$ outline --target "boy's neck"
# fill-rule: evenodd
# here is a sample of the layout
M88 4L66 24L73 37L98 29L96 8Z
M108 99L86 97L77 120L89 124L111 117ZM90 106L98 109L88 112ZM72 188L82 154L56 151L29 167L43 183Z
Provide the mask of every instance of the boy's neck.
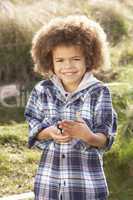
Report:
M72 93L72 92L76 91L79 85L83 78L82 76L82 79L77 81L78 82L72 83L68 83L70 84L66 83L66 84L61 81L65 91L68 92Z
M67 86L66 87L63 83L63 86L66 92L72 93L73 92L77 89L78 86L73 85Z

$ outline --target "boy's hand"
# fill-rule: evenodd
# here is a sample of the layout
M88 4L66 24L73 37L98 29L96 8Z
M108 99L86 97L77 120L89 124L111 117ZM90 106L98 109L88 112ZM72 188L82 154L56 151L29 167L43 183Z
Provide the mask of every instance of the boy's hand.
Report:
M52 138L55 142L60 143L66 143L70 141L74 138L77 138L82 140L93 146L98 147L103 147L105 146L107 141L107 137L102 133L93 133L87 125L85 121L81 119L79 120L74 121L70 120L64 120L60 122L59 123L59 128L63 129L62 135L57 127L53 126L51 126L43 130L37 135L37 139L42 140L46 139L50 139Z
M73 138L78 138L84 140L85 140L85 136L87 135L88 137L88 134L92 134L91 130L89 128L84 120L80 119L81 120L74 120L76 121L68 120L64 120L59 123L59 127L63 129L63 134L68 135L69 135Z
M78 119L80 120L71 121L73 120L62 120L64 121L60 122L59 127L63 129L63 134L68 135L70 135L71 138L77 138L82 140L93 146L98 147L100 148L105 146L107 141L107 137L102 133L93 133L87 125L85 121L82 119Z
M56 128L58 127L55 126L51 126L49 127L44 129L37 135L37 139L39 140L52 139L56 142L59 143L65 143L70 141L71 140L71 136L67 134L60 134L60 130Z
M58 143L65 143L69 142L72 138L71 138L70 134L66 134L66 133L61 134L60 130L56 127L51 127L51 131L50 129L49 134L54 141Z

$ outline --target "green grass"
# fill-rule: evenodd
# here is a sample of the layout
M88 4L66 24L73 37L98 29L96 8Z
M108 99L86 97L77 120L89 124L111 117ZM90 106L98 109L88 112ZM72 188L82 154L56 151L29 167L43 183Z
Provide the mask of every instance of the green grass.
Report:
M22 126L21 124L13 124L15 125L2 126L1 124L0 129L1 134L0 137L0 144L2 145L6 144L21 145L26 145L27 140L26 142L26 140L27 138L25 134L24 133L26 132L27 128L27 126L25 125Z
M40 156L40 151L36 150L29 150L27 147L27 128L28 130L27 124L23 123L24 124L8 125L0 126L0 134L1 132L0 139L0 175L1 179L0 184L0 196L2 196L12 194L18 194L24 192L33 190L33 186L34 178Z

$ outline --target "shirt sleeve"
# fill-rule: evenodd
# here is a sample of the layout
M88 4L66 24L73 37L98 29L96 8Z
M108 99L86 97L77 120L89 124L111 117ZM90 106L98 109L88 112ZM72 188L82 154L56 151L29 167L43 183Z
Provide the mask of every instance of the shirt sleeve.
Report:
M39 106L41 103L40 97L35 88L34 88L31 93L28 100L25 110L25 112L24 114L29 126L29 133L28 144L29 148L36 146L42 149L43 149L49 144L51 140L42 140L40 141L36 139L37 134L43 129L48 127L53 124L53 120L48 119L43 117L43 114L39 108Z
M96 99L95 97L94 115L93 122L94 128L94 132L97 133L102 133L107 136L107 142L104 148L104 150L109 150L113 144L116 133L117 127L117 115L113 108L112 104L112 100L110 92L108 88L109 87L103 86L99 93L98 91L96 96L98 97Z

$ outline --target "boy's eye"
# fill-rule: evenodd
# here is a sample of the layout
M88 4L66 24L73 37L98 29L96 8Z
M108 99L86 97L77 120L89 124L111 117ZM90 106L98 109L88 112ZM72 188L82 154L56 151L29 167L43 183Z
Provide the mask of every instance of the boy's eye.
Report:
M76 61L80 61L81 59L78 57L73 57L72 60Z
M81 59L78 58L76 58L72 60L78 61Z
M58 59L60 60L56 60L56 62L63 62L63 59Z

